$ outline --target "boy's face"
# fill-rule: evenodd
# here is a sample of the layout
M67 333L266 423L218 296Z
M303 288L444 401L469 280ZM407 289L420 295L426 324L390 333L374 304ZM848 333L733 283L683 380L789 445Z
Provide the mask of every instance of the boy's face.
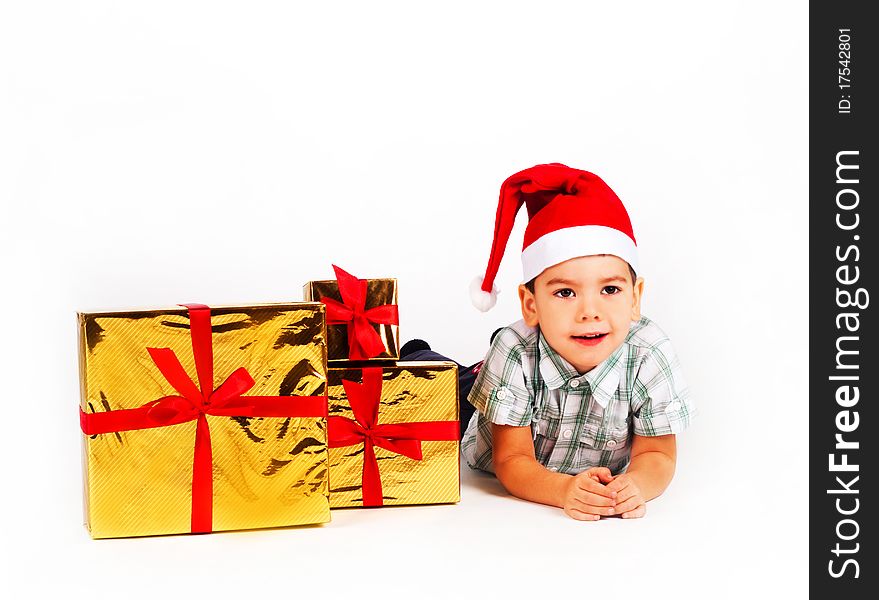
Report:
M524 321L530 326L538 326L550 346L582 374L587 372L606 359L622 344L628 334L631 321L640 319L640 304L644 281L639 277L633 284L628 265L624 260L612 255L597 255L575 258L546 269L535 280L533 294L523 284L518 287Z

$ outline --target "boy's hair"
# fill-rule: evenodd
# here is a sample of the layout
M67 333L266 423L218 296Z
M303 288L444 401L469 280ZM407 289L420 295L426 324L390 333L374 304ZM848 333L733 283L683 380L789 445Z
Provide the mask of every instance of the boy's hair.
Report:
M535 291L535 285L536 277L526 282L525 286L533 295ZM631 264L627 263L631 277L633 285L637 278L636 273Z

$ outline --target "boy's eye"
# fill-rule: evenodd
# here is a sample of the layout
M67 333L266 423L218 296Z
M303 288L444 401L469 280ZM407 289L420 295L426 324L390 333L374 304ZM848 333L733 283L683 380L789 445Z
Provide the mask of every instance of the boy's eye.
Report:
M602 289L602 293L610 295L618 293L621 291L619 287L615 286L606 286Z
M563 298L569 298L574 296L574 291L569 288L566 288L558 290L554 293L555 296Z

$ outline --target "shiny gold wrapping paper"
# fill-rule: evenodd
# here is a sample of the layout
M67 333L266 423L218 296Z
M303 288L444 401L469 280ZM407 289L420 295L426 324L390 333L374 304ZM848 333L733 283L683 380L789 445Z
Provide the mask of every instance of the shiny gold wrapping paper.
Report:
M459 417L457 365L451 362L425 361L408 361L382 367L383 376L381 400L378 415L378 424L435 421L457 421ZM422 441L423 460L418 461L376 446L375 452L381 476L384 505L402 505L455 503L460 500L459 440L451 441ZM330 508L362 507L363 444L329 449ZM354 415L347 401L342 380L362 382L362 366L379 367L369 363L359 363L354 367L349 365L344 367L329 366L328 387L329 415L353 419Z
M366 311L380 305L398 305L397 279L367 279L367 296L365 306ZM349 360L348 336L347 325L327 325L327 349L329 362ZM373 324L373 327L379 335L385 348L383 352L367 361L382 361L395 360L399 358L399 325L389 325ZM303 290L305 301L320 301L321 298L326 297L342 302L337 281L333 280L319 280L306 283Z
M321 523L329 521L325 418L227 417L208 415L213 463L213 531ZM170 426L83 437L86 524L94 538L190 533L192 475L196 420ZM326 389L325 309L320 303L292 303L234 307L211 307L211 321L215 388L238 367L245 367L256 383L244 396L318 396ZM178 308L78 314L80 341L81 407L84 413L136 408L159 398L178 394L156 368L146 348L172 348L192 381L197 381L186 308Z

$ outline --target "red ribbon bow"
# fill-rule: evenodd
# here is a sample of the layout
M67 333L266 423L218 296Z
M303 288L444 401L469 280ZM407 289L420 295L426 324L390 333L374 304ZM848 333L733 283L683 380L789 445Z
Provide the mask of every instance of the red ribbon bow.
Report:
M440 421L382 424L377 424L382 384L382 369L377 367L363 369L363 384L345 380L342 382L355 419L337 416L329 416L327 426L329 448L336 448L364 444L364 464L362 476L363 506L381 506L383 502L382 484L374 449L377 446L415 460L422 460L421 441L458 441L459 421Z
M168 396L149 402L138 408L86 414L80 407L80 423L82 431L87 435L162 427L197 420L194 450L192 488L191 531L195 533L212 531L213 466L210 433L206 415L249 417L325 417L327 413L326 396L306 396L293 398L289 396L241 396L254 385L254 380L244 367L238 368L213 390L213 359L210 310L208 306L197 304L184 304L189 311L191 338L199 385L192 381L172 350L168 348L146 348L161 373L180 395Z
M338 267L333 265L343 303L330 298L320 298L327 308L327 325L347 324L349 351L349 360L362 360L374 357L383 352L385 348L380 336L371 324L399 324L397 305L387 304L364 310L367 296L367 280L357 278Z

